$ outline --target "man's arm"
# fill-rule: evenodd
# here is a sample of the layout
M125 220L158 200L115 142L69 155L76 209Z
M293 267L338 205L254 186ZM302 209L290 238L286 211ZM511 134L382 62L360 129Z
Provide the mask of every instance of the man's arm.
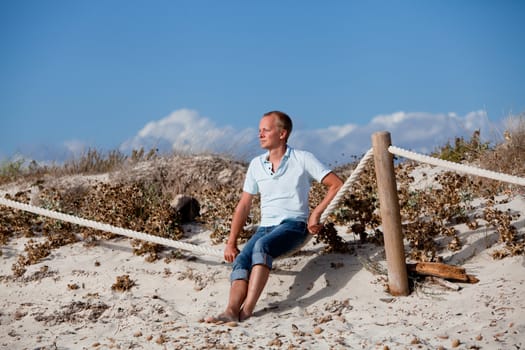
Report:
M308 229L311 234L315 234L319 233L323 225L319 222L322 214L327 207L335 196L344 183L342 181L335 173L331 172L322 179L322 183L327 187L327 192L325 196L321 202L311 213L308 222Z
M225 260L231 263L239 253L237 246L237 239L243 228L246 222L251 209L253 195L247 192L243 192L239 201L235 209L233 216L230 230L230 234L224 251L224 256Z

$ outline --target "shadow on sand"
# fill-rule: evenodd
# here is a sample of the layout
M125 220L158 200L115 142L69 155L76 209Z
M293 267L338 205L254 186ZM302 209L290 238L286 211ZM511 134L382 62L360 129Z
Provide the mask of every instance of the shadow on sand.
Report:
M345 288L351 288L351 280L355 274L363 268L363 265L356 253L348 254L337 254L335 253L323 254L318 253L309 259L305 266L298 271L290 271L278 269L272 273L274 278L280 275L294 275L295 277L290 285L288 289L288 294L284 296L286 292L278 293L274 300L270 302L268 306L255 312L255 315L261 315L269 312L282 313L297 307L303 308L311 305L321 300L332 297ZM374 252L370 255L375 255L376 248L373 248Z

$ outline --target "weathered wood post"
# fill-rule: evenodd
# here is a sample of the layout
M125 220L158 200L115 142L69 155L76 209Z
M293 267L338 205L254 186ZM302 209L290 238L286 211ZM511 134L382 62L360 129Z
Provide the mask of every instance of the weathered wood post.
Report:
M389 290L392 295L399 296L405 296L409 294L408 280L404 249L399 202L397 192L397 187L394 170L393 155L387 150L391 143L390 132L377 132L372 135L375 169L380 203L380 211L383 231L388 273L388 278Z

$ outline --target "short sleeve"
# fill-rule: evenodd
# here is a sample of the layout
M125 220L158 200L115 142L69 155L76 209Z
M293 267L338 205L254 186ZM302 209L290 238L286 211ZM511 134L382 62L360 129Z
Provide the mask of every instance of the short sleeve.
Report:
M246 174L245 181L244 179L243 191L249 193L253 195L258 194L259 190L254 173L254 168L256 165L256 159L255 159L251 161Z
M326 166L315 157L312 153L308 152L304 152L305 168L312 178L319 182L321 182L324 177L331 172L331 169Z

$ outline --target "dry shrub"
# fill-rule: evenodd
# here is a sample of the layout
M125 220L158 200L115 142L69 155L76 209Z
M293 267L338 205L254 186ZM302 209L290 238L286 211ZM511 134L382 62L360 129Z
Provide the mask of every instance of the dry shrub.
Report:
M12 271L16 277L22 276L26 270L25 266L35 264L39 262L50 254L52 250L68 244L75 243L77 239L73 232L73 225L46 218L39 217L29 213L8 208L0 208L1 213L0 218L1 227L0 231L2 244L6 244L10 239L20 237L43 237L44 241L40 242L32 238L25 245L24 251L27 255L20 255L17 261L12 267ZM24 203L29 203L29 190L22 192L18 192L14 197L6 196L9 199L15 200Z
M326 253L350 253L354 252L353 248L339 236L334 224L335 223L327 222L323 227L321 231L316 235L314 244L322 243L321 242L325 244L324 251Z
M112 291L122 292L129 291L132 287L136 285L135 281L131 280L129 276L130 275L123 275L121 276L117 276L116 281L111 287Z
M220 186L215 188L204 189L198 196L201 203L201 219L212 232L210 237L213 243L218 244L225 242L229 235L229 231L231 224L232 216L241 194L241 190L225 186ZM239 242L245 242L253 233L252 227L257 224L260 218L260 211L258 203L259 197L257 196L252 207L252 211L247 220L247 224L240 233L239 238Z
M140 169L122 172L115 177L116 181L122 182L146 178L156 178L164 194L172 198L182 194L196 198L200 205L200 222L204 223L212 232L211 236L213 243L221 243L228 237L232 214L242 191L242 185L247 167L247 163L238 161L228 157L207 155L188 156L175 155L163 159L159 159ZM250 222L257 223L260 217L258 201L256 197L250 218ZM241 241L251 235L252 230L245 230L241 235Z
M55 177L67 175L90 174L97 174L110 172L119 170L128 165L133 165L142 161L150 161L158 158L158 149L152 149L147 152L142 148L138 150L133 150L130 156L124 154L119 150L113 150L106 152L94 149L89 149L84 153L78 157L70 159L61 164L43 165L34 160L28 161L26 159L6 160L0 163L0 184L23 180L30 181L34 181L48 175Z
M452 172L444 172L435 176L432 180L434 185L431 187L417 190L411 188L411 179L409 173L414 165L405 166L401 164L398 168L399 197L404 236L408 240L410 247L409 256L412 260L421 261L440 261L438 254L440 248L435 239L442 236L451 237L452 244L448 246L449 250L459 250L460 242L456 235L457 233L452 226L461 223L467 223L470 219L468 214L472 208L470 203L473 198L471 194L472 188L476 184L468 177Z
M130 184L114 184L98 183L89 186L83 185L62 189L54 188L42 188L40 195L40 201L45 208L116 226L147 233L170 239L178 239L184 235L176 214L170 206L169 199L161 193L157 184L144 181ZM0 208L8 215L1 215L2 226L1 233L2 242L6 242L18 232L27 236L43 236L44 241L30 240L25 247L25 255L20 255L13 268L14 275L21 276L25 271L25 266L37 263L50 254L52 250L77 241L75 232L82 234L86 242L95 242L99 239L110 239L115 235L85 227L81 227L68 223L24 213L15 213L9 209ZM152 243L134 240L132 244L137 255L149 254L147 261L157 260L161 247ZM28 202L26 193L13 199Z
M525 255L525 238L523 235L519 236L516 227L511 224L511 222L519 217L519 214L513 214L508 211L504 212L495 208L495 202L493 198L487 202L483 212L483 217L489 226L493 227L499 235L499 241L505 244L503 248L495 250L492 255L494 259L501 259L508 256Z
M65 305L60 307L60 309L56 310L51 314L46 315L42 312L35 313L34 318L37 322L42 322L48 326L55 326L63 323L72 324L77 324L82 323L84 326L87 321L96 322L109 307L109 306L101 302L93 302L73 301Z
M56 206L55 210L61 211L92 220L109 224L115 226L146 233L170 239L178 239L182 237L183 232L176 214L169 204L169 198L162 193L160 183L144 181L137 182L113 184L99 183L91 187L74 187L64 191L43 191L44 201L51 199L48 203L52 206ZM134 241L135 253L140 254L149 253L154 256L154 261L160 248L147 242ZM88 228L79 228L85 239L105 239L113 237L113 235Z
M211 236L212 242L216 244L224 242L228 236L233 213L242 191L242 185L247 167L247 163L222 156L201 155L192 157L175 156L170 160L170 164L167 168L167 187L174 197L178 194L189 195L196 198L200 204L200 221L206 225L212 232ZM260 218L259 199L257 195L252 206L252 211L248 220L248 225L257 223ZM240 237L241 242L250 237L253 231L248 228L242 231Z
M507 121L507 129L504 133L504 141L495 147L493 152L487 152L482 156L480 161L482 167L492 170L518 176L525 176L525 112L520 115L514 117L510 117Z
M369 241L378 243L382 242L382 232L379 230L380 220L377 210L379 206L377 194L377 188L373 163L369 162L366 166L358 180L346 195L342 199L338 205L336 210L331 214L330 219L334 224L348 226L348 232L359 236L361 242ZM351 251L343 241L333 236L333 229L330 225L326 225L324 231L316 237L316 242L322 242L326 244L326 251L347 252ZM311 207L316 206L322 199L327 191L322 185L315 184L312 189L311 196ZM357 162L338 167L333 171L344 179L348 178L357 165Z
M15 160L5 160L0 163L0 184L7 183L11 182L19 178L23 175L24 171L23 167L25 160L23 159L19 159Z
M89 174L110 172L121 167L126 161L129 158L118 150L114 150L110 151L106 154L96 149L88 149L86 153L77 158L66 161L61 169L64 174Z
M39 243L32 239L27 242L24 249L27 255L19 255L16 263L12 266L12 270L15 276L18 277L22 276L26 270L24 266L36 264L51 254L52 250L56 249L62 246L77 242L77 238L72 232L72 226L66 223L63 229L57 229L47 235L47 240Z
M6 245L12 238L25 237L34 237L33 229L41 225L41 221L34 215L29 213L1 206L0 209L0 245ZM19 192L14 196L6 196L6 198L24 203L29 203L29 192Z
M480 130L477 130L472 133L470 140L466 140L462 137L456 137L452 145L449 140L445 145L438 148L432 155L441 159L458 163L465 162L472 162L480 158L490 147L489 146L490 142L482 142L480 138Z

